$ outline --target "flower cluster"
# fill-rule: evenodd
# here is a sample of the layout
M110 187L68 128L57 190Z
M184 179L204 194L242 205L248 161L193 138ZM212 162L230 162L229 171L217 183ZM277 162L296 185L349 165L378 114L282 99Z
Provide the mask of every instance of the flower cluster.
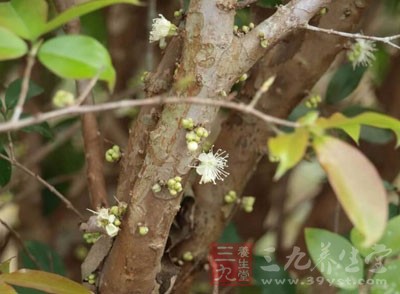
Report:
M319 104L320 104L322 100L320 95L316 94L318 95L312 95L306 99L305 106L308 108L317 108Z
M224 198L225 203L229 204L234 203L237 199L237 193L234 191L232 190L228 192L229 193L225 195Z
M207 153L203 152L198 156L199 164L195 167L197 172L201 177L199 184L212 182L216 185L215 180L222 180L222 182L224 178L230 174L223 169L227 166L227 158L230 156L224 151L220 149L214 154L211 149L211 151Z
M52 102L55 107L60 108L61 108L74 105L75 101L75 98L73 94L69 92L62 90L58 90L54 96L53 97Z
M115 162L119 161L121 157L121 153L120 148L118 145L114 145L114 146L106 151L105 156L106 161L111 162Z
M351 60L353 67L354 68L361 65L366 67L371 65L371 64L375 59L374 51L376 51L377 50L374 42L372 41L367 40L363 39L356 39L356 42L352 44L352 45L347 55L350 62Z
M111 237L115 237L118 233L120 229L122 217L126 210L127 204L123 202L119 202L117 206L113 206L110 208L101 208L97 211L89 210L95 214L96 214L96 225L100 228L105 229L107 235Z
M255 27L254 23L250 22L248 26L247 25L243 25L239 30L239 28L236 24L234 27L234 34L239 35L247 34L249 32Z
M178 176L177 176L173 178L172 178L167 181L167 186L170 194L174 196L181 192L183 188L182 187L182 183L181 185L182 178Z
M254 210L253 209L255 201L255 197L251 196L244 196L243 198L242 196L241 205L242 207L245 212L250 213Z
M158 18L153 19L152 30L151 30L149 39L150 43L159 41L160 43L159 44L161 48L165 48L166 44L165 38L172 36L177 35L177 27L168 20L161 14L160 13Z
M94 285L96 281L97 276L95 275L97 274L93 273L91 274L85 279L89 284Z
M188 150L192 151L196 151L198 149L200 141L208 137L209 133L205 128L200 126L196 126L191 118L186 118L188 119L182 119L182 127L186 129L188 131L186 135L186 141Z

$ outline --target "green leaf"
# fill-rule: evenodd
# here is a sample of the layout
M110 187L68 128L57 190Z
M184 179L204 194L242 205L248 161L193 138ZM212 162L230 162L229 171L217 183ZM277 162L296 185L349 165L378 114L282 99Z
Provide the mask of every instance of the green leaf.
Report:
M15 272L7 274L0 275L0 281L10 284L23 287L31 288L44 291L49 293L66 294L90 294L91 292L86 288L80 284L56 274L41 271L25 269L22 269Z
M28 241L24 243L26 247L33 256L34 256L40 267L42 269L48 272L51 272L62 275L65 275L66 270L62 260L58 253L53 250L52 248L45 244L37 241ZM24 251L20 252L22 259L22 263L23 267L30 269L38 269L35 263L33 263L31 259L26 255Z
M42 34L49 32L74 19L93 11L110 5L122 3L137 5L141 5L138 0L96 0L92 1L86 2L76 5L60 14L48 22L42 32Z
M296 293L296 289L295 284L292 284L288 281L293 280L287 271L285 271L283 266L280 266L273 256L265 256L270 258L269 262L262 256L253 255L253 262L254 266L253 271L254 275L254 279L257 285L262 288L262 294L272 293L277 294L292 294ZM267 268L267 267L276 266L280 268L275 271ZM287 281L283 284L282 281Z
M0 3L0 25L8 29L23 38L33 41L39 36L45 27L48 11L48 6L46 0L11 0L10 2L4 3Z
M11 286L4 283L5 282L0 282L0 293L5 294L18 294Z
M353 224L364 236L364 246L370 246L379 240L382 236L385 230L388 212L386 193L382 182L376 169L361 152L352 146L342 141L335 138L326 136L315 138L313 145L318 157L319 162L326 172L330 183L337 197L348 217Z
M392 251L385 257L395 256L400 253L400 215L391 219L388 223L385 231L382 237L375 245L383 245ZM364 239L362 234L356 229L352 229L351 234L351 240L354 245L360 252L364 256L366 256L375 251L372 246L366 247L363 246Z
M344 64L338 69L332 78L328 86L326 96L326 102L329 104L333 104L338 102L342 100L352 93L357 87L366 69L365 67L358 67L353 70L352 64Z
M0 158L0 186L3 187L6 185L7 185L11 178L12 171L12 167L10 162L9 161L2 158ZM7 156L7 155L4 150L3 152L2 150L2 154Z
M10 31L2 27L0 27L0 61L5 60L15 59L20 57L26 54L28 50L27 44L21 39L16 35Z
M377 294L400 293L400 281L399 277L400 267L400 260L396 260L388 263L384 265L386 271L379 273L374 274L371 290L370 294Z
M99 79L107 81L111 91L115 84L115 71L112 65L110 55L103 45L93 38L87 36L77 35L70 35L55 38L45 42L40 48L38 54L39 60L50 70L56 74L64 78L82 79L93 78L101 72Z
M396 147L400 146L400 121L396 119L386 115L374 112L366 112L350 118L348 118L339 113L335 113L329 118L319 118L316 123L317 127L328 128L339 128L347 132L357 143L359 138L361 125L384 129L388 129L392 130L395 134L397 138L397 142Z
M5 95L5 102L7 110L8 111L14 108L16 105L18 101L21 89L22 83L22 79L17 79L12 82L7 88ZM28 89L26 100L27 101L33 97L40 95L44 90L39 86L32 81L30 79Z
M54 138L54 134L50 127L50 125L46 122L44 122L42 123L22 128L21 130L26 132L29 133L38 133L40 134L44 137L48 139L52 139Z
M272 138L268 140L268 146L270 154L274 159L278 159L279 163L274 179L277 180L283 176L285 172L297 164L301 160L305 153L307 148L309 136L309 132L304 128L297 128L294 133L286 134L281 134L276 137Z
M334 113L331 117L327 118L319 118L317 121L316 125L325 129L333 128L337 128L341 129L346 133L358 144L360 135L361 128L360 124L350 122L350 119L340 113Z
M363 271L364 264L357 251L346 239L341 236L322 229L307 228L305 231L305 239L307 247L314 264L329 283L340 288L352 290L359 286L359 280L363 278Z

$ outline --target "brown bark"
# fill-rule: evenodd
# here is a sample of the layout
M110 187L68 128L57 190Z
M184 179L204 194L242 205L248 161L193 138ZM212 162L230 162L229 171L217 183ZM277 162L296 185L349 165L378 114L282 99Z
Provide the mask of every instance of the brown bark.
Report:
M241 117L234 113L224 125L216 143L216 147L226 150L230 153L229 168L230 175L222 185L195 185L194 190L196 195L195 224L191 238L182 244L174 254L179 257L183 252L190 251L197 261L193 264L187 263L183 267L177 281L182 282L195 271L198 263L205 259L209 244L217 239L221 233L227 221L223 207L223 196L230 190L235 190L240 194L253 173L256 166L263 153L269 135L268 128L262 123L252 118ZM345 40L341 38L307 32L304 40L299 47L296 37L284 42L279 43L260 63L258 72L254 82L256 90L269 76L277 75L275 82L268 93L263 96L258 107L269 114L279 117L286 117L327 69L338 53L342 50ZM329 8L329 13L321 18L320 26L345 31L353 31L359 21L363 10L353 1L334 1ZM263 216L259 211L265 209L266 195L261 188L257 196L262 205L256 204L254 215ZM255 220L250 217L251 223L258 227L258 232L262 231L262 224L264 217ZM300 47L291 59L290 48ZM264 187L267 192L271 182L266 178ZM175 288L178 293L180 288L179 283Z
M156 274L161 271L160 265L171 224L179 208L181 195L173 199L165 200L171 196L164 192L153 195L151 188L158 180L165 180L180 175L185 184L190 167L196 154L189 153L186 148L185 131L180 128L180 120L185 117L190 117L197 123L201 123L207 127L214 121L218 110L216 107L207 107L195 105L166 105L156 128L151 132L144 162L134 186L128 193L131 198L123 226L106 261L102 275L100 291L104 293L157 293L160 286L156 281ZM258 36L253 34L241 40L233 36L232 32L234 11L228 8L236 1L224 3L222 9L217 1L200 1L191 1L187 17L184 39L182 60L176 76L178 81L184 77L191 77L194 81L181 90L178 83L173 89L183 96L215 97L221 90L228 91L239 76L248 71L266 50L259 45ZM273 17L259 28L270 38L271 44L275 43L287 33L309 20L321 6L329 1L304 1L295 1L285 9L279 9L277 16ZM149 229L149 233L141 237L137 231L138 224L145 224ZM246 64L236 65L231 62L242 56L247 60ZM272 23L276 24L275 30L266 30ZM255 56L246 56L246 50Z

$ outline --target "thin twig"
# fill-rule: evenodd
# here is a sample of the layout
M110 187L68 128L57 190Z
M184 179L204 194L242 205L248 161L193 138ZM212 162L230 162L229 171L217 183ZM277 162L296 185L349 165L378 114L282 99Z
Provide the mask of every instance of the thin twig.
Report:
M336 35L348 38L357 39L362 39L380 42L387 44L395 48L400 49L400 46L392 42L393 40L400 39L400 34L396 35L389 36L383 37L371 36L365 35L358 33L350 33L338 31L331 29L326 29L314 26L308 24L304 24L302 28L313 31L320 32L328 34Z
M262 96L263 94L267 92L274 82L276 76L271 76L273 77L268 78L258 90L255 95L251 102L248 105L248 107L254 108L255 107Z
M17 104L14 110L11 120L11 122L17 122L20 117L23 111L23 107L26 100L27 95L29 88L29 82L35 60L35 56L32 52L28 54L27 60L27 64L24 71L22 84Z
M206 105L226 108L235 110L247 114L253 115L269 124L273 124L295 128L300 127L299 123L289 121L271 116L252 108L248 107L244 104L240 103L222 100L209 99L198 97L190 97L186 98L176 97L169 97L169 98L158 96L141 100L124 100L100 104L94 105L72 106L67 108L52 111L25 118L16 122L7 122L0 124L0 133L3 132L19 129L53 119L71 116L85 113L96 112L101 112L123 108L143 106L148 106L162 104L193 104Z
M17 161L10 158L0 153L0 157L8 161L13 165L17 167L26 173L35 178L42 184L58 197L62 202L64 202L68 209L72 210L82 221L85 220L85 219L81 213L74 207L72 203L53 186L37 174L32 171Z
M1 219L0 218L0 223L5 227L6 227L9 232L10 232L20 245L22 249L26 254L28 257L35 265L39 270L43 270L42 269L39 263L35 257L31 253L25 245L21 237L17 231L16 231L5 222Z
M90 95L91 91L96 84L102 71L101 69L94 78L92 78L86 86L85 88L76 100L75 106L76 105L81 105L89 95Z

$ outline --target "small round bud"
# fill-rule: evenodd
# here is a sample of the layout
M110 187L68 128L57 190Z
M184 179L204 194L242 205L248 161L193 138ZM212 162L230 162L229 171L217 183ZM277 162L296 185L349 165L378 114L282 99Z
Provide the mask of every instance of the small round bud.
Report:
M114 215L117 215L119 213L119 209L118 206L112 206L110 209L110 213Z
M178 11L174 11L174 17L176 18L180 18L182 14L180 10L176 10Z
M197 150L199 146L197 142L193 141L187 143L187 147L189 151L195 151Z
M248 26L244 25L243 27L242 25L242 30L244 33L248 33L250 30L250 28Z
M189 262L193 260L194 259L193 255L190 251L186 251L182 256L182 259L187 262Z
M182 180L183 179L179 176L177 176L173 179L177 182L181 182Z
M106 161L109 162L114 162L114 160L112 154L106 153L105 156Z
M157 193L161 191L161 186L157 183L152 186L152 191L155 193Z
M141 76L140 78L141 82L145 82L149 75L149 72L148 71L144 71Z
M249 27L250 29L254 29L255 26L254 23L250 22L252 23L249 23Z
M149 228L145 226L140 226L139 229L139 234L142 236L146 235L149 231Z
M188 130L192 130L194 126L194 122L193 122L192 118L187 118L189 119L182 119L182 124L183 128L187 129Z
M174 186L174 190L178 192L182 191L182 184L179 182L177 182Z
M239 28L237 25L234 25L233 30L236 34L237 33Z
M259 33L258 31L258 38L262 40L265 39L265 34L264 33L260 31Z
M197 137L196 133L193 131L191 131L186 134L186 138L187 142L195 141Z
M93 274L91 274L86 278L89 280L94 280L96 277L96 275L92 273Z
M269 44L269 43L266 39L262 39L264 40L261 40L260 44L262 48L267 48Z
M120 226L121 225L121 221L118 219L117 218L114 222L115 227L116 226Z
M226 91L222 90L219 92L220 97L221 96L224 97L228 96L227 95Z
M115 145L111 148L116 152L120 152L120 147L117 145Z
M246 196L242 198L242 203L241 201L242 207L244 211L249 213L253 211L253 207L255 202L255 197L251 196Z
M169 179L167 183L168 187L173 187L175 184L176 183L175 179L171 178L172 179Z
M240 82L246 81L248 77L248 76L246 73L242 75L239 79Z
M75 103L75 99L73 94L69 92L62 90L58 90L54 96L53 97L52 101L54 106L58 108L62 108L64 107L71 106Z
M179 191L177 191L174 189L169 189L169 193L173 196L176 196L178 192Z

